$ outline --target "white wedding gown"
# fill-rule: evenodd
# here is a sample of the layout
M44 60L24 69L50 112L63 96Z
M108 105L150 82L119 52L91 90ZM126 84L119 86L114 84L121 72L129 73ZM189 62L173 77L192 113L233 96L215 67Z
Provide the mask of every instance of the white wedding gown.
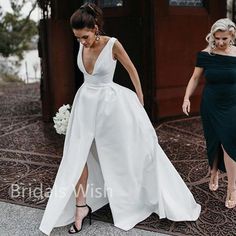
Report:
M195 201L191 193L159 145L155 131L143 107L134 92L113 82L113 77L117 61L112 58L112 49L116 38L110 38L98 57L92 74L87 73L82 60L82 52L83 48L81 44L78 56L78 66L84 74L84 82L75 96L65 140L62 160L56 178L40 227L41 231L48 235L54 227L63 226L73 222L75 214L75 195L74 188L87 161L89 171L87 199L87 203L95 211L109 202L115 226L125 230L130 229L154 212L158 214L160 218L167 218L174 221L196 221L202 208Z

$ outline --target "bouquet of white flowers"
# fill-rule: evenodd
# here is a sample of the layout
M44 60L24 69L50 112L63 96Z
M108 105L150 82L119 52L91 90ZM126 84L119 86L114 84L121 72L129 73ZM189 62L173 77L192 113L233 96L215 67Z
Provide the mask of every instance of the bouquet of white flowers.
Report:
M53 117L54 124L54 128L55 128L57 133L65 135L66 133L67 128L70 115L70 108L71 108L69 104L65 105L64 105L59 108L58 112L57 112L55 117Z

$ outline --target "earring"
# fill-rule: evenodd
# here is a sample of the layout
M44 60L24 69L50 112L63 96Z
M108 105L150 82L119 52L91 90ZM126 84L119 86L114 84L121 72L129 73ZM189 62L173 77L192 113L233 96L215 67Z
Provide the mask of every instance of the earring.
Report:
M213 41L211 47L213 50L216 48L215 41Z
M99 31L96 31L95 34L95 40L97 41L101 40L100 39Z
M229 48L230 47L234 45L234 41L232 40L230 40L229 44Z

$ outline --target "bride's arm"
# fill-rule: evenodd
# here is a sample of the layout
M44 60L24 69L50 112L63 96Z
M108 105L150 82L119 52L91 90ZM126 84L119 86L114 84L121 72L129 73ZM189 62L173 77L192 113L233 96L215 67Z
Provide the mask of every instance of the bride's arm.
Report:
M143 94L139 77L137 71L128 55L125 50L121 44L118 40L116 40L113 47L113 57L119 61L124 67L127 71L134 86L138 97L142 105L144 105L143 96Z

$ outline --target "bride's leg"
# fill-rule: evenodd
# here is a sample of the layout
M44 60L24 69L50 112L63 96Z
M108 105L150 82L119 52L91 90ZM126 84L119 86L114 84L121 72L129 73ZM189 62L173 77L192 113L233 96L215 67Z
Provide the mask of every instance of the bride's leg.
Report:
M232 208L236 206L236 163L227 153L223 148L224 154L224 160L227 174L228 182L227 191L226 204L225 202L226 207L231 208Z
M87 163L84 168L80 178L76 186L76 205L79 206L85 206L86 204L86 193L88 174L88 170ZM81 224L84 217L86 217L89 211L89 208L87 207L76 207L75 224L75 225L78 230L81 229ZM73 225L70 229L71 232L75 232Z
M88 170L87 163L86 163L80 178L78 182L77 181L76 190L76 204L79 205L85 205L86 203L86 194L87 184L88 174Z

